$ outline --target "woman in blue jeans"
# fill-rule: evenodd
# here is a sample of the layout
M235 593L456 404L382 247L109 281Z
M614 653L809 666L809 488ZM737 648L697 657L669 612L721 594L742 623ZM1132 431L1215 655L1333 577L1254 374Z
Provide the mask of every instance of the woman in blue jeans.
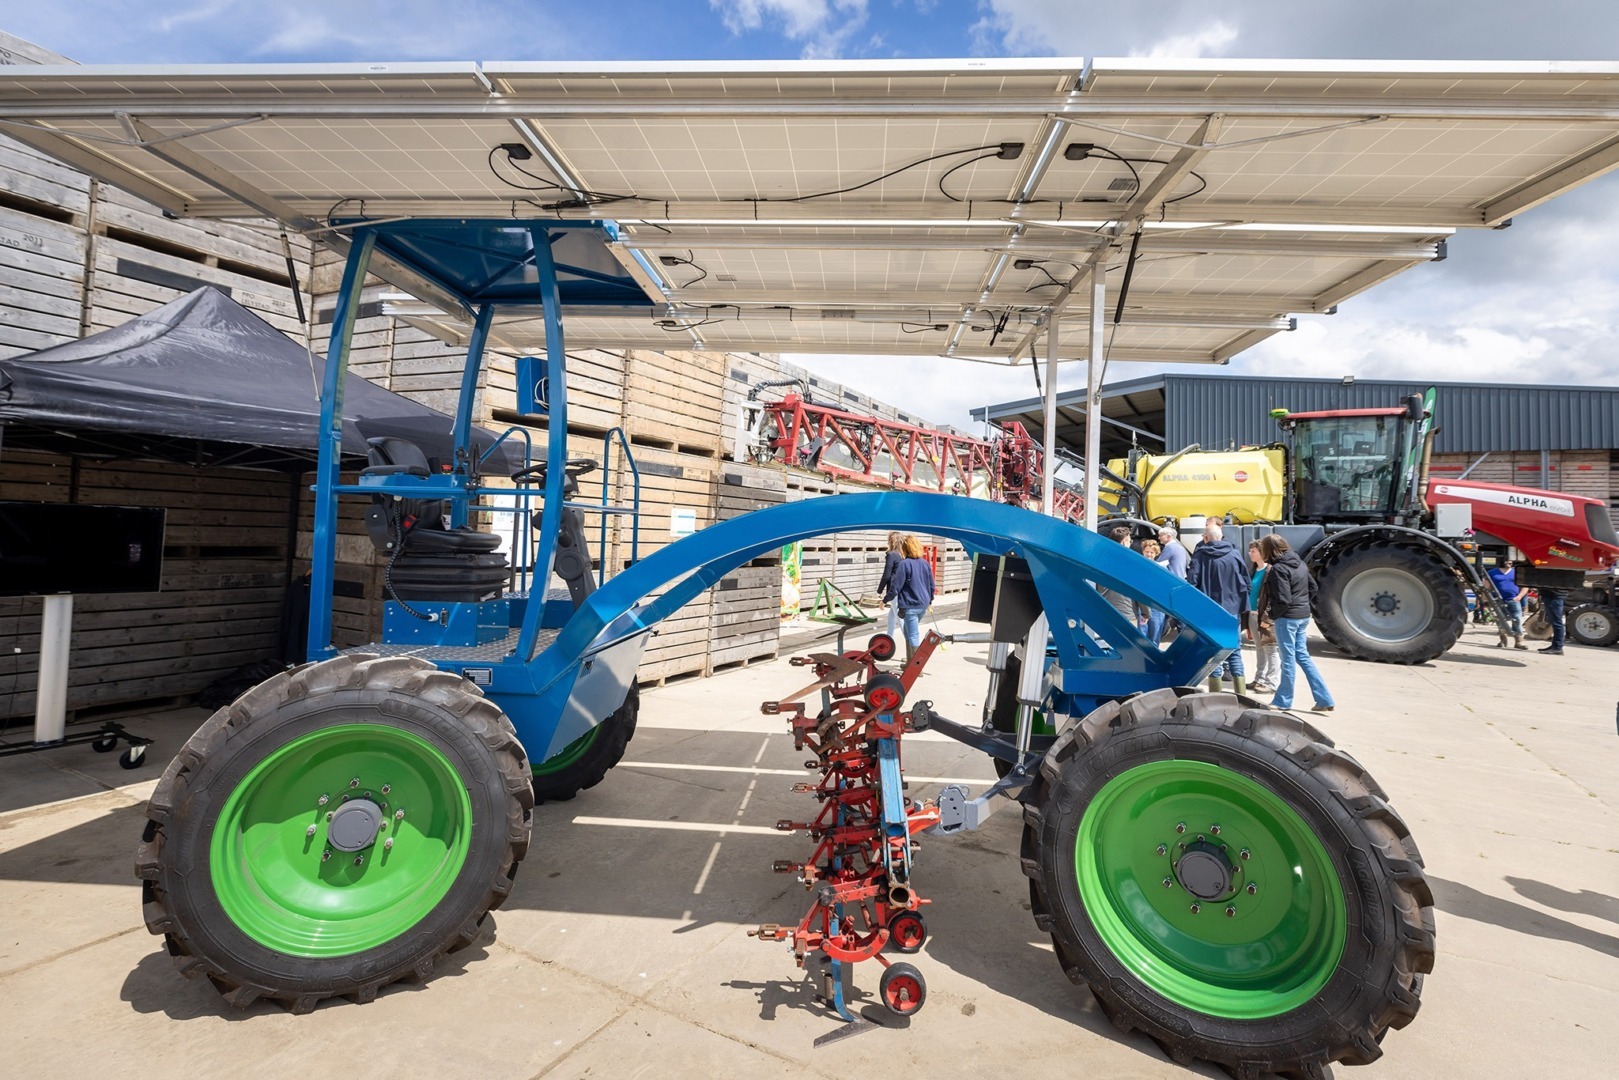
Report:
M920 543L913 535L907 535L902 539L901 550L903 558L897 567L891 580L890 587L902 620L907 648L907 661L922 640L920 620L933 601L935 585L931 565L922 557L923 551Z
M1261 591L1261 618L1273 625L1280 656L1280 676L1271 705L1285 709L1292 707L1295 684L1295 663L1303 670L1313 698L1312 712L1331 712L1336 705L1307 648L1307 634L1310 621L1310 599L1315 585L1308 570L1284 538L1271 533L1260 540L1262 555L1270 567Z

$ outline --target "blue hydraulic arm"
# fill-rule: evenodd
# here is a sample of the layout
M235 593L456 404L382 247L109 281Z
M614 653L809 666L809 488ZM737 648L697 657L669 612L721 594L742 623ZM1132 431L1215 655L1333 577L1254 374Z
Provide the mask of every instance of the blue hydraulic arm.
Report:
M1155 688L1199 683L1216 661L1238 647L1237 621L1201 593L1130 549L1063 521L1006 505L957 496L906 492L884 492L831 497L776 506L713 525L654 554L605 583L574 614L557 639L529 665L530 691L548 699L544 712L559 716L582 663L605 647L647 631L739 565L796 540L842 530L899 528L948 537L979 553L1017 553L1028 561L1055 640L1061 671L1060 690L1072 712L1086 711L1100 702ZM1097 592L1092 582L1174 615L1183 631L1166 650L1150 643ZM535 754L551 753L586 731L562 724L546 749L530 747ZM642 604L643 597L668 586L655 600Z

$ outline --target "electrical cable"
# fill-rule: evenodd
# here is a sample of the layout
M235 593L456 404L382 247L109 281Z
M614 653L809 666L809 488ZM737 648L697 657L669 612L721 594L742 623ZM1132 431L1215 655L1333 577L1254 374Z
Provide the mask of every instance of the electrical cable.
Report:
M1000 156L1002 144L996 144L941 152L897 168L862 183L839 189L785 198L755 197L734 201L757 202L798 202L857 191L924 164L956 155L992 151L986 156ZM970 164L964 161L961 165Z
M947 198L958 203L968 201L949 192L944 186L945 180L957 170L992 157L1000 157L998 148L996 151L978 156L958 163L945 171L939 178L937 182L938 190Z

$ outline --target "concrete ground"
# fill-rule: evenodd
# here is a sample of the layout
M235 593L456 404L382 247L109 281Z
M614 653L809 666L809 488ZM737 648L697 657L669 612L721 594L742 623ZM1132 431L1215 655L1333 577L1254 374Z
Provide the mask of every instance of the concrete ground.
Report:
M538 809L534 844L511 899L476 946L450 959L426 985L396 987L364 1007L335 1001L302 1018L265 1003L241 1012L223 1005L209 985L183 980L143 926L131 859L154 778L205 713L183 709L129 723L157 740L148 767L132 773L83 746L0 760L0 1012L6 1032L4 1073L20 1077L283 1077L296 1074L443 1078L965 1075L1172 1077L1221 1075L1171 1064L1146 1038L1118 1036L1085 990L1068 984L1032 919L1016 852L1018 813L1002 811L979 834L924 843L917 869L933 937L917 960L929 983L928 1006L914 1018L816 1049L813 1039L835 1028L781 945L763 945L743 932L761 922L795 922L807 905L803 889L769 863L808 854L806 840L770 830L777 818L805 816L811 801L788 790L806 774L781 721L758 715L758 704L810 681L783 660L646 692L638 734L623 766L579 799ZM1444 659L1415 668L1372 666L1326 655L1321 663L1340 705L1321 725L1379 779L1420 842L1437 902L1439 957L1416 1022L1387 1037L1382 1061L1344 1074L1365 1077L1612 1075L1611 1037L1619 1010L1619 650L1570 649L1562 659L1499 650L1477 629ZM984 646L952 645L933 662L920 690L945 716L976 717L982 696ZM905 740L913 793L932 794L942 780L987 781L988 760L932 734ZM876 965L860 966L860 989L875 992Z

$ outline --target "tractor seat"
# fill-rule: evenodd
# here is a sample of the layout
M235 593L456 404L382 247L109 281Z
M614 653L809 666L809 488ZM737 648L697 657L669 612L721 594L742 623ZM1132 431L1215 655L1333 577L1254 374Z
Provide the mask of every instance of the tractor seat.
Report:
M411 556L478 555L494 551L501 543L500 536L463 526L450 530L443 522L450 505L446 499L399 499L389 495L378 494L365 517L368 533L379 553L392 554L394 544L403 532L403 554ZM434 474L430 463L419 447L407 440L393 437L368 438L368 466L361 470L360 476L408 475L425 478Z

